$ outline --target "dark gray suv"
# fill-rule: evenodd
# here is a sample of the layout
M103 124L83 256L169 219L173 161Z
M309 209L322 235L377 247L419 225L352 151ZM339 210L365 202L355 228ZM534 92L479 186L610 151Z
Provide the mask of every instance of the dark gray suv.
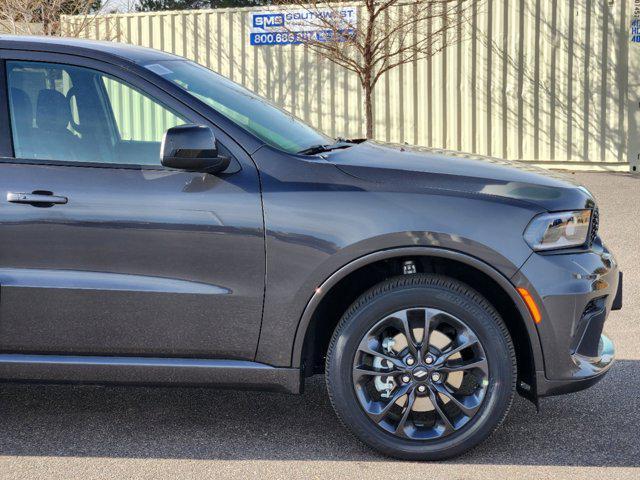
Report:
M592 194L564 177L507 161L366 141L328 138L240 86L188 60L156 51L111 43L0 36L0 379L14 381L188 385L262 389L299 394L307 376L324 372L331 401L346 427L364 442L386 454L408 459L437 459L457 455L484 440L504 419L516 391L537 403L539 397L579 390L599 381L613 363L613 345L601 332L609 311L621 308L621 283L617 263L598 237L598 210Z

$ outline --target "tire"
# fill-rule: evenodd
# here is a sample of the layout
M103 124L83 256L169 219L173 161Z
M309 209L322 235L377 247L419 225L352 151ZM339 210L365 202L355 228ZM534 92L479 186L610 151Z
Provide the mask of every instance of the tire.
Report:
M385 455L408 460L439 460L458 456L484 441L501 423L507 415L514 397L517 371L514 347L505 324L493 306L469 286L448 277L432 274L416 274L392 278L377 285L358 298L345 313L336 328L329 345L326 362L326 383L331 402L342 424L361 441ZM427 374L415 367L410 371L411 381L401 385L402 380L397 380L395 391L385 393L392 398L403 388L410 393L390 406L389 414L380 421L378 411L389 405L375 383L381 367L364 365L376 361L377 353L370 355L366 349L384 349L381 335L395 335L395 324L400 329L403 309L410 325L409 335L416 339L415 319L431 317L425 324L448 333L451 343L441 351L429 343L436 334L428 326L426 342L423 328L420 346L409 351L409 341L404 352L415 352L422 371L433 350L437 359ZM474 400L457 404L447 395L438 395L444 384L435 382L436 363L442 366L447 391L455 389L449 385L452 365L462 370L462 380L458 394L466 381L465 392L453 397ZM429 400L421 400L428 410L420 412L413 411L420 394ZM395 362L384 364L395 369L400 353L392 351L388 356ZM427 393L419 394L417 389L426 374L429 380L423 382ZM450 355L456 345L470 345L457 354ZM357 376L362 370L378 372L374 375ZM376 414L375 420L365 410L365 406ZM467 404L476 409L472 416ZM439 432L440 437L426 438ZM406 372L398 378L408 378ZM399 338L396 333L392 344ZM404 408L409 403L413 409Z

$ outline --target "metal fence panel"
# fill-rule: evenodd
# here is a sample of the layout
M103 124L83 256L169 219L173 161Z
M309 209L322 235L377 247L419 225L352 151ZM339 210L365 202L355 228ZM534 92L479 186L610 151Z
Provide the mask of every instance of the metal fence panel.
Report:
M613 167L627 165L628 9L624 1L596 0L484 0L458 33L462 40L432 58L406 64L385 75L377 85L374 101L375 137L384 141L407 143L535 162L594 162ZM109 15L97 17L85 37L118 41L160 49L192 59L234 80L293 113L332 136L360 137L364 131L362 92L355 75L319 57L302 45L254 46L249 45L250 13L256 10L247 8ZM399 5L393 14L411 15L412 5ZM72 16L63 18L66 24L76 21Z

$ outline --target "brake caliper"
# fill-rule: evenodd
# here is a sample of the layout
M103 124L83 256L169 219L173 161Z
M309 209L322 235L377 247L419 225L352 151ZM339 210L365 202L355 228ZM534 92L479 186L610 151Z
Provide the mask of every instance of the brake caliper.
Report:
M393 376L375 376L374 385L382 398L390 398L396 386L396 383ZM373 367L378 370L393 370L393 364L387 360L376 356L373 360ZM395 355L393 348L395 344L395 338L386 337L383 339L382 346L383 352L388 355Z

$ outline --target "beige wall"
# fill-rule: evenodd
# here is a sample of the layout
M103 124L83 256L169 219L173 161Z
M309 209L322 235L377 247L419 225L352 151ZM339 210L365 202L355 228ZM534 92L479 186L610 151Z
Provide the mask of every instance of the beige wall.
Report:
M397 69L382 78L375 93L376 138L387 141L409 143L537 162L570 162L577 167L586 165L628 169L632 153L627 141L629 118L628 104L630 0L486 0L462 31L463 42L449 48L431 60L422 60ZM362 96L356 77L299 46L252 47L249 42L250 9L222 9L144 14L124 14L101 17L86 37L116 40L160 49L193 59L242 84L334 136L356 137L363 135Z

